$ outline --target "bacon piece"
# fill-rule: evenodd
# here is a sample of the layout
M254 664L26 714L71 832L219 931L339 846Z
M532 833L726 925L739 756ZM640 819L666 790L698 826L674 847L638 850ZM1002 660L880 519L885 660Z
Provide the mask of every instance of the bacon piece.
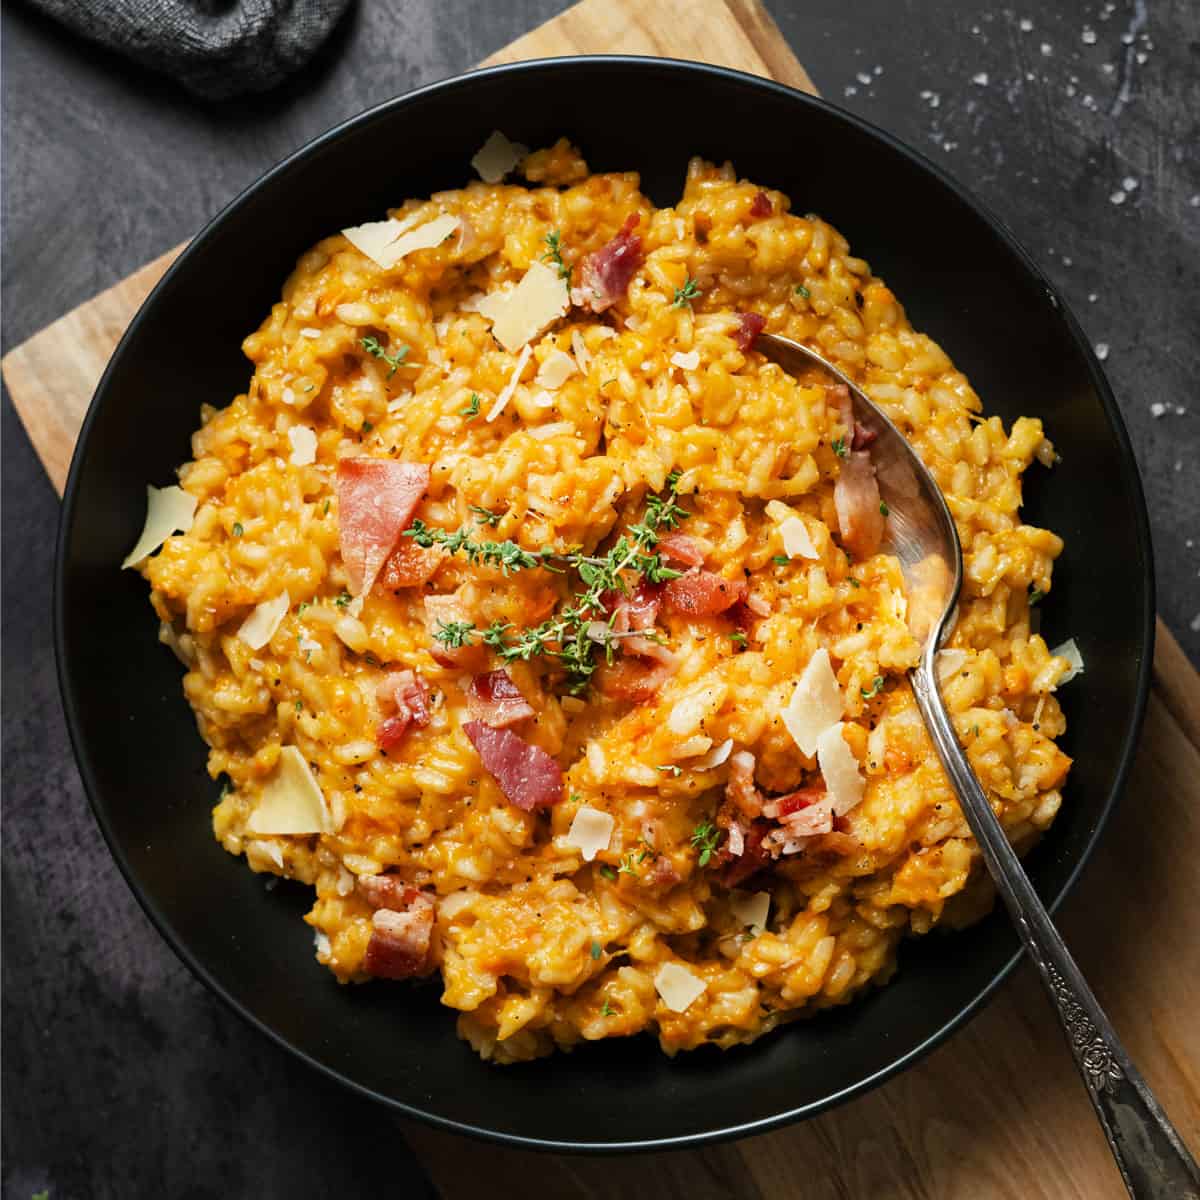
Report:
M866 450L876 441L878 436L875 431L868 429L856 420L853 425L853 433L851 441L851 451L858 451Z
M737 313L738 325L733 333L733 338L738 347L744 352L748 351L752 346L755 340L764 330L766 322L765 318L755 313L742 313Z
M773 215L773 205L769 196L763 191L759 191L754 198L749 210L751 216L758 219L762 219Z
M686 615L702 617L718 615L746 597L748 585L742 580L730 581L712 572L698 568L694 568L680 577L667 581L663 588L663 598L668 608Z
M645 877L646 884L666 891L681 881L679 873L672 860L665 855L659 854L654 860Z
M389 671L378 686L376 694L382 708L386 711L394 710L394 714L381 722L376 731L376 744L383 750L393 749L402 739L410 724L423 727L429 724L428 692L423 681L415 671L405 669Z
M371 876L359 876L356 881L357 890L374 910L382 908L402 912L406 911L417 899L421 894L418 889L401 879L398 875L384 873Z
M430 469L427 465L363 457L340 459L337 470L340 548L352 594L365 596L370 592L383 566L395 548L403 530L407 527L430 482Z
M776 798L769 803L773 810L767 813L781 819L820 802L828 797L824 785L799 789L793 792Z
M726 788L726 796L741 814L750 819L755 819L762 813L763 798L754 782L755 759L753 754L748 751L740 750L731 755L729 762L729 772Z
M435 574L446 556L446 552L441 546L421 547L412 539L401 536L395 549L386 561L380 576L380 583L385 589L394 591L399 589L424 585Z
M744 848L741 855L728 861L723 867L720 876L720 881L725 888L733 889L756 873L770 862L770 852L764 845L764 839L770 829L765 821L753 821L744 835Z
M672 653L670 662L646 661L626 655L619 656L612 664L602 663L598 668L595 675L596 688L604 695L612 698L642 703L654 697L674 672L677 660ZM625 639L626 643L648 641L644 639ZM660 650L666 650L665 646L656 648Z
M631 279L645 260L641 237L632 233L640 218L636 213L629 216L616 236L598 250L582 259L580 270L581 287L571 289L571 302L580 308L588 308L594 313L603 312L625 296Z
M394 749L402 740L411 722L411 716L406 709L398 714L383 721L376 727L376 744L382 750L386 751Z
M498 669L472 678L466 692L468 710L473 718L495 729L505 728L534 715L534 711L506 670Z
M656 548L662 556L671 562L687 567L698 566L703 563L711 546L685 534L679 533L670 533L660 538Z
M878 551L885 532L885 523L881 508L881 499L874 467L868 451L852 451L843 462L834 490L834 501L842 544L858 559L868 558Z
M474 641L452 649L436 639L436 635L441 626L457 622L470 622L470 616L462 599L456 592L447 594L427 595L423 597L426 624L430 639L429 653L440 665L468 669L474 666L482 666L486 661L486 650L481 644Z
M543 750L530 744L507 729L494 729L480 721L467 721L462 728L476 749L485 768L496 780L507 799L518 808L528 811L553 805L562 799L564 779L557 761Z
M363 969L377 978L404 979L425 973L430 967L430 946L435 914L435 903L428 894L410 888L405 893L406 907L400 912L390 906L377 908L372 918L372 931L363 962Z
M832 803L827 797L805 807L793 811L786 815L781 815L780 824L789 837L807 837L831 832L833 828L833 818Z

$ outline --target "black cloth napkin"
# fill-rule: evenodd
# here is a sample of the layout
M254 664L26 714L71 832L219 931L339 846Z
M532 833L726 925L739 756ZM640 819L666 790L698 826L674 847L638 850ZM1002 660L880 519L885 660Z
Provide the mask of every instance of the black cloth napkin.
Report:
M306 62L323 42L346 9L351 0L29 0L37 8L81 34L176 79L194 93L212 100L269 89Z

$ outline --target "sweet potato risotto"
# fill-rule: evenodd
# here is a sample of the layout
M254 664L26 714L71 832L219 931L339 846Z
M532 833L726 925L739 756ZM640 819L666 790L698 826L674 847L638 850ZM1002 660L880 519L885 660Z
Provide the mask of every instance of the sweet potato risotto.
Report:
M1053 689L1077 667L1031 631L1031 605L1049 590L1060 538L1020 520L1022 472L1055 455L1034 417L1002 427L939 346L910 327L898 299L821 216L793 214L788 197L696 159L675 207L655 208L632 173L593 175L568 142L529 154L495 136L475 160L482 181L402 205L386 218L331 235L303 255L266 320L243 344L254 369L246 393L205 407L177 488L151 489L147 530L127 561L147 578L163 637L187 666L184 684L221 790L212 818L217 839L252 868L310 884L316 956L342 983L434 976L463 1036L484 1058L510 1063L590 1040L652 1031L668 1054L710 1042L728 1048L889 979L903 937L976 920L991 903L977 850L925 733L904 675L918 658L864 431L855 428L844 391L819 371L793 378L753 349L762 328L809 343L852 375L907 435L945 491L965 548L965 589L957 625L940 659L942 686L960 737L1013 842L1024 852L1054 820L1070 761L1053 743L1065 726Z

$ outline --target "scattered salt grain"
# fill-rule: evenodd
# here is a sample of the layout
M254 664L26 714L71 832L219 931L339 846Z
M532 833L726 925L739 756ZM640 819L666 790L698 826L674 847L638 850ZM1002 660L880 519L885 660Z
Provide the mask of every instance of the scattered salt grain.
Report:
M1085 94L1082 100L1082 103L1084 107L1090 110L1095 110L1097 106L1095 99L1091 94Z
M1098 295L1095 291L1088 294L1087 299L1089 303L1094 303L1098 300Z
M880 65L875 65L873 69L873 74L877 77L883 74L883 67Z
M1113 74L1115 70L1114 64L1110 63L1103 63L1101 69L1103 73L1109 75Z
M1049 57L1052 53L1052 47L1050 43L1044 42L1040 46L1040 51L1043 56Z
M1139 187L1139 182L1135 177L1127 176L1122 181L1122 188L1127 192L1132 192Z
M1155 402L1150 405L1150 412L1153 418L1157 419L1163 417L1167 411L1166 405L1160 402Z
M1189 624L1190 629L1194 632L1200 631L1200 613L1193 617L1193 618Z
M987 72L980 72L972 76L971 82L979 86L987 86L989 81L989 77Z
M1097 357L1100 361L1104 361L1108 358L1110 346L1104 342L1100 342L1095 344L1094 350Z
M1033 21L1028 18L1022 18L1019 22L1019 27L1021 31L1027 33L1032 31L1034 27Z
M1120 205L1124 203L1126 198L1126 194L1124 190L1117 190L1110 194L1110 202L1114 205Z
M1072 84L1067 84L1065 90L1065 94L1069 97L1073 97L1076 93L1076 87Z
M866 72L859 72L856 76L858 83L864 86L869 86L872 82L872 76Z
M1086 26L1081 33L1081 39L1084 44L1089 45L1095 44L1097 40L1097 36L1094 30Z
M858 90L854 85L849 85L844 88L844 95L847 97L852 97L856 95Z

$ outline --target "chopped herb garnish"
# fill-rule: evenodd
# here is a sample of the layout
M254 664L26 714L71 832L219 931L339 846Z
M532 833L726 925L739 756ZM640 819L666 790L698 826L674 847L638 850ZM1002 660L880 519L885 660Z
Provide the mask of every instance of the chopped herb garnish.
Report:
M374 654L368 651L363 656L366 663L371 666L376 667L380 665Z
M848 576L847 580L851 585L855 589L861 588L862 584L858 579L852 576Z
M599 867L599 871L602 876L608 880L613 881L617 879L617 873L610 865L604 864Z
M361 338L360 344L371 355L387 363L391 368L387 377L390 380L397 370L403 363L409 352L409 346L401 346L396 355L389 355L384 347L374 336L369 335Z
M303 702L297 698L294 705L296 714L299 715L303 712Z
M886 502L881 500L879 506L879 512L886 517L890 515L890 509Z
M370 433L374 427L372 423L368 421L364 421L361 426L360 433Z
M323 515L328 515L329 511L330 511L331 501L330 499L326 499L323 510Z
M606 997L603 1002L600 1012L601 1016L610 1017L615 1015L615 1011L612 1007L607 997Z
M642 860L635 858L634 853L631 852L622 859L617 871L623 874L627 874L635 878L639 877L638 872L634 869L635 863Z
M351 602L352 597L344 589L334 601L336 607L340 609L346 608Z
M565 263L562 256L561 231L557 229L546 235L544 239L547 249L541 256L542 260L550 260L556 267L560 279L566 280L570 278L571 270Z
M736 631L730 634L730 639L738 649L746 649L748 645L748 639L746 634L741 631Z
M460 415L470 418L480 414L481 399L477 392L472 392L468 403L464 408L460 410Z
M476 515L477 524L494 527L499 525L503 515L493 512L487 508L475 505L469 505L470 511Z
M844 458L848 457L849 451L846 440L844 437L835 439L832 443L832 449L836 456L840 458Z
M602 950L601 943L596 940L591 941L590 955L593 960L598 960L601 956Z
M672 306L676 308L690 307L692 301L702 294L695 279L688 277L683 286L675 289Z
M225 780L221 786L219 794L219 800L223 801L233 790L229 781Z
M674 764L667 764L663 765L658 765L654 768L661 773L669 773L674 777L680 776L682 772L682 768Z
M1031 607L1037 605L1044 597L1046 593L1034 587L1030 589L1028 602Z
M310 602L305 601L300 603L297 607L297 615L302 615L310 605Z
M791 560L789 556L785 554L781 554L772 556L772 562L778 566L787 566Z
M860 687L860 691L864 699L871 699L878 695L882 691L885 681L882 675L874 677L870 690Z
M464 621L442 621L433 633L433 639L449 649L455 649L471 644L471 635L476 631L476 627L473 623Z
M242 537L244 533L244 526L239 522L235 522L232 528L232 535L235 537Z
M978 738L979 734L979 728L978 724L974 724L971 731L974 737Z
M698 866L703 867L707 865L716 849L721 835L720 831L710 820L706 819L695 827L690 839L692 846L699 851Z
M795 286L794 291L795 294L800 296L805 299L809 299L811 296L809 289L801 284Z

